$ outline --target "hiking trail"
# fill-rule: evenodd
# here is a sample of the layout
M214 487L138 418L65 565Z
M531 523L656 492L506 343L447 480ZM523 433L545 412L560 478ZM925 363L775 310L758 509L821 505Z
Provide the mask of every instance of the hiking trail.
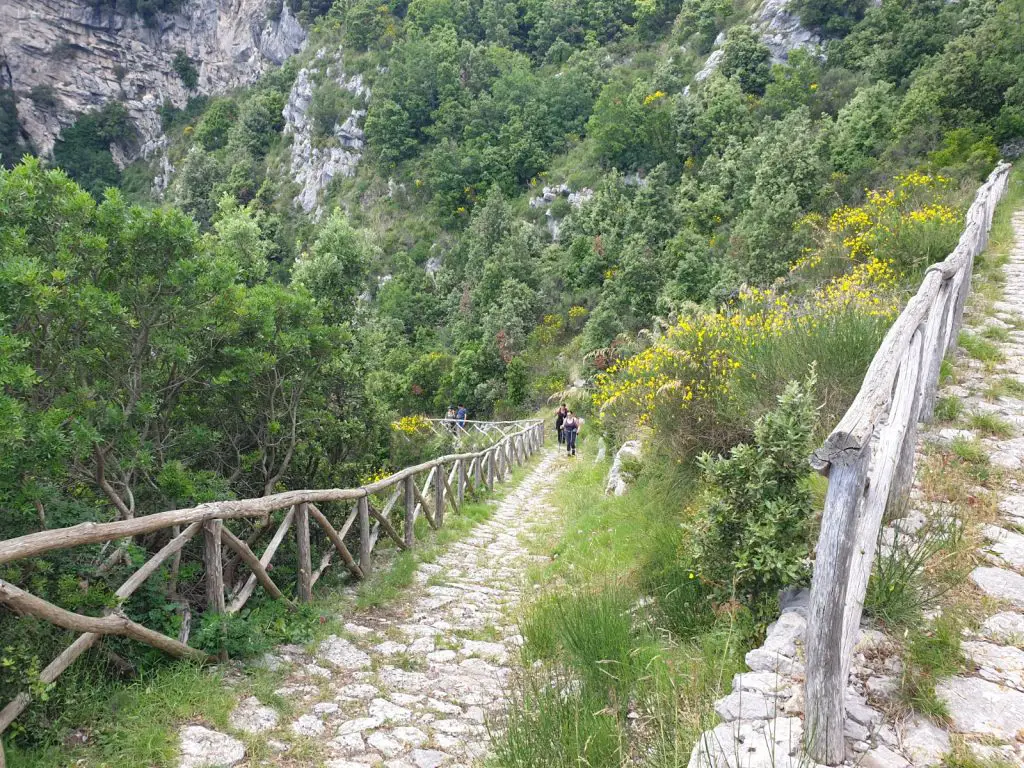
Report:
M522 596L524 573L531 561L548 559L529 554L521 537L552 518L555 509L543 500L565 465L562 452L546 448L529 474L498 503L491 518L472 529L466 537L451 544L434 563L419 563L408 595L379 610L345 617L344 636L330 635L311 652L300 646L281 646L260 662L287 677L274 694L289 701L293 714L288 719L253 696L242 700L229 721L235 732L264 736L268 754L245 765L284 766L317 764L293 754L305 742L321 755L327 768L365 768L368 764L396 768L457 768L474 764L488 753L487 718L503 710L504 686L517 662L521 641L513 613ZM181 729L182 753L180 768L194 768L239 763L246 749L241 740L194 724Z

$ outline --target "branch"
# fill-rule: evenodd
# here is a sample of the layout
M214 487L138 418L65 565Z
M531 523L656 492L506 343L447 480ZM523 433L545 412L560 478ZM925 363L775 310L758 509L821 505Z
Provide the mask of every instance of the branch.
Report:
M101 635L124 636L146 644L179 658L190 658L202 661L209 660L207 654L183 644L158 632L149 629L119 614L102 617L89 617L67 611L24 591L5 581L0 580L0 602L24 613L71 631Z

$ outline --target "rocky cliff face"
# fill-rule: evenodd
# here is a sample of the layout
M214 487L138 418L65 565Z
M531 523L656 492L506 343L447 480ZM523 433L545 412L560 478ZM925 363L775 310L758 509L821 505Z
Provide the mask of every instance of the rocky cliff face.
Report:
M362 123L367 111L359 107L350 109L343 119L335 123L331 136L325 140L316 138L310 109L318 81L331 80L342 90L354 96L362 106L370 100L371 92L360 74L347 76L339 52L327 57L327 49L320 49L308 68L299 71L283 113L286 122L284 132L293 136L291 148L291 177L303 188L293 201L306 213L314 212L317 219L321 212L319 208L320 193L327 187L333 178L354 176L362 155L364 140Z
M139 129L141 154L148 155L161 146L160 106L167 100L179 108L192 96L219 92L254 82L267 67L280 63L303 47L307 35L285 4L278 18L270 19L267 0L189 0L178 14L161 14L154 26L147 26L140 17L97 10L86 0L3 0L0 4L0 68L6 69L17 98L18 119L37 151L48 155L62 128L74 122L80 114L112 101L123 101ZM193 61L200 75L195 90L187 89L172 65L176 52L184 51Z

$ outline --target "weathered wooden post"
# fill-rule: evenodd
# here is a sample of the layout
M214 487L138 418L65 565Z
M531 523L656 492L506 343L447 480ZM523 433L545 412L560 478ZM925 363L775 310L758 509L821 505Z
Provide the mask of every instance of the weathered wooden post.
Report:
M435 467L434 484L434 496L435 504L434 513L435 527L439 529L443 526L445 502L445 468L442 462Z
M359 554L360 559L359 564L364 578L368 578L372 570L370 540L370 525L369 502L368 497L364 495L358 499L357 505L360 531Z
M460 510L463 505L466 486L466 467L464 459L456 459L457 473L456 479L457 485L457 505Z
M223 527L223 521L219 519L205 521L203 527L205 544L204 551L204 566L206 574L206 585L207 611L216 614L222 614L225 610L225 592L224 587L221 532ZM227 628L223 628L219 656L222 661L227 661L226 639L223 635Z
M853 445L841 451L834 451L827 464L829 483L816 555L811 589L807 632L806 717L805 731L808 753L816 762L837 766L845 757L844 729L846 682L843 678L844 668L841 651L843 640L847 587L856 527L857 509L863 497L870 456L870 434L861 447Z
M415 477L411 474L405 478L404 485L405 515L404 541L411 550L415 542L415 533L414 529L415 517L416 496Z
M481 454L476 458L474 468L474 491L478 493L483 483L483 478L482 465L485 455Z
M948 317L951 305L952 279L942 278L935 301L929 311L925 332L923 353L924 357L919 393L920 403L918 420L930 424L934 415L934 409L942 363L947 349L946 336Z
M310 602L312 598L312 561L310 535L308 503L303 502L295 505L295 516L294 520L298 562L298 581L297 594L299 602Z
M494 488L495 474L495 464L497 451L492 449L487 452L487 487L489 492L493 492Z

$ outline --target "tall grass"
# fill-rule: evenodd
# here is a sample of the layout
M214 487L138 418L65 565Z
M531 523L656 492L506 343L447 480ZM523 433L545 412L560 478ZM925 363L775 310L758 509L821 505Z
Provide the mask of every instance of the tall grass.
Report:
M603 495L604 465L578 464L567 471L553 500L563 513L561 536L547 530L533 543L537 550L551 556L551 563L532 572L533 581L553 584L524 609L520 622L523 639L524 670L511 688L506 717L494 724L492 765L519 768L542 766L602 766L616 768L626 763L668 768L686 763L699 733L714 723L713 702L725 692L734 674L743 669L743 655L753 640L752 622L746 612L726 607L714 610L692 577L685 529L692 484L677 464L670 467L648 461L628 496L613 499Z

